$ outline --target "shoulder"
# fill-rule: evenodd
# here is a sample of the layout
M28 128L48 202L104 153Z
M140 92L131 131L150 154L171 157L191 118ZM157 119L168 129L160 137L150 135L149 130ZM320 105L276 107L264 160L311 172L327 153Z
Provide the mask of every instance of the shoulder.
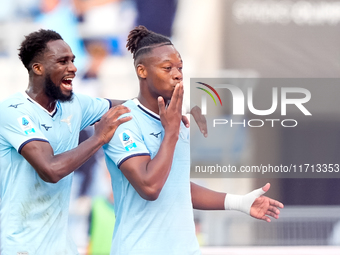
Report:
M17 93L15 94L14 94L1 101L0 102L0 109L13 108L18 108L19 105L22 105L28 102L27 98L24 97L22 93Z
M141 135L140 122L139 118L136 104L131 100L127 100L123 105L127 107L131 110L130 112L122 115L119 118L130 116L132 116L132 119L126 122L119 125L110 143L114 143L117 142L113 140L116 140L123 139L123 135L125 138L127 133L130 137L132 132L134 135L132 136L139 136Z
M138 124L138 113L136 105L133 101L134 100L127 100L126 102L122 104L130 109L130 112L122 115L119 118L130 116L132 116L132 119L129 121L125 123L121 124L122 125L128 124L132 124L137 122Z
M131 109L131 112L135 112L136 108L136 105L132 99L129 99L131 100L127 100L124 104L123 102L123 105Z
M82 99L86 100L87 99L89 100L93 98L93 97L83 94L79 93L73 93L73 98L77 100L82 100Z
M35 132L34 128L34 124L39 117L39 112L35 111L33 107L32 108L33 103L29 101L27 97L26 97L21 93L17 93L4 100L0 104L0 132L1 136L7 135L7 137L18 131L23 132L27 135L33 132Z
M99 98L91 97L91 96L79 93L73 93L73 97L72 101L68 102L65 103L80 103L84 102L91 101L98 99L101 99Z
M0 121L7 118L11 118L17 116L17 115L28 114L34 114L34 112L31 107L32 103L21 93L17 93L0 102L0 108L1 116Z
M107 99L103 98L99 98L86 95L79 93L74 93L73 96L73 100L69 103L73 104L77 104L81 106L82 107L102 106L103 105L106 107L110 107L110 101Z
M146 121L145 116L145 114L138 104L138 100L136 103L135 99L131 99L131 100L126 101L123 105L129 108L132 111L128 114L133 117L136 122L142 122Z
M94 99L93 98L89 96L77 93L73 93L73 96L72 101L66 102L59 102L63 105L71 105L78 104L78 105L82 103L83 102L89 101Z

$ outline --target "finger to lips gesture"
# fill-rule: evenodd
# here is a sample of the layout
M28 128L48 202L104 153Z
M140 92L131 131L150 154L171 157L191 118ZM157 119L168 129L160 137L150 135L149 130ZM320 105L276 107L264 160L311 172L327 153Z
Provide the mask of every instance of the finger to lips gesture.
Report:
M184 90L183 87L183 82L181 82L176 85L170 103L166 109L165 106L164 100L162 97L158 97L158 101L159 111L161 122L166 132L173 132L174 134L179 133L180 124L182 117L182 106Z

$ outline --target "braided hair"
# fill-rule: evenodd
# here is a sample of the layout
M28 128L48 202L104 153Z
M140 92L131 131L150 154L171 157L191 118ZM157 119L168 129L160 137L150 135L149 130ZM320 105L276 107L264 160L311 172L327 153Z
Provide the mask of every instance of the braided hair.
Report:
M21 43L21 47L19 49L19 57L26 68L29 72L31 69L31 62L37 57L43 54L44 52L47 48L47 43L51 41L59 40L63 40L63 38L56 32L52 30L48 30L40 29L39 31L33 32L26 36L25 35L25 40Z
M166 45L172 45L172 43L169 38L157 33L153 32L149 30L145 27L141 25L137 27L136 27L132 30L129 33L127 42L126 47L133 55L134 62L140 56L151 51L154 48Z

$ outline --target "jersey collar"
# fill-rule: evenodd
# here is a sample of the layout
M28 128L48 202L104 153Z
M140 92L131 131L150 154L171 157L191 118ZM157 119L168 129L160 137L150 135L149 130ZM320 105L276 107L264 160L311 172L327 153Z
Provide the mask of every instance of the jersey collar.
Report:
M132 99L132 100L136 105L139 108L144 112L154 118L160 121L160 116L157 114L153 112L141 104L139 100L136 98Z
M55 104L55 108L50 112L48 111L37 102L30 97L26 92L22 92L22 93L24 96L26 98L32 103L38 106L39 107L52 117L56 114L57 110L57 103Z

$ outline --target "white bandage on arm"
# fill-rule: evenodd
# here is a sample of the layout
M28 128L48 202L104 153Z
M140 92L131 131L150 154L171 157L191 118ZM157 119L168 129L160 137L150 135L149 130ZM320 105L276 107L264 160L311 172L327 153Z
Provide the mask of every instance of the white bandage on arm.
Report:
M225 210L237 210L245 213L249 215L251 207L255 199L259 197L265 193L262 188L259 188L245 195L239 195L227 194L224 202Z

